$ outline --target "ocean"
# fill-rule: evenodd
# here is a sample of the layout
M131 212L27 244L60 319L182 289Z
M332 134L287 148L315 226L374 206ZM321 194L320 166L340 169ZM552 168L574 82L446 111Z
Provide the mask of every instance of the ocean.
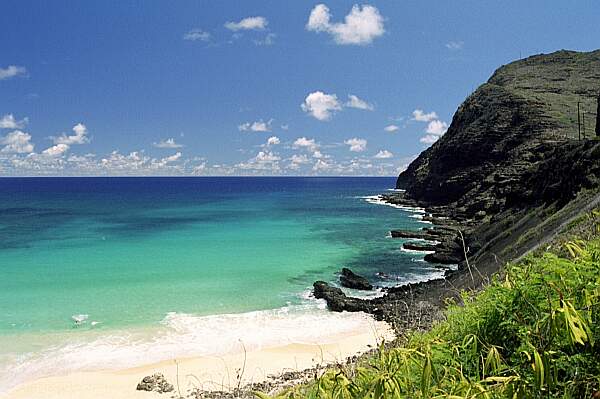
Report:
M247 350L296 342L323 342L360 327L369 328L369 315L327 312L323 303L310 297L311 284L317 279L336 283L340 269L347 266L379 286L425 280L442 275L442 271L422 261L423 254L402 250L400 240L389 239L389 229L416 229L424 226L419 210L401 209L381 203L376 196L394 187L395 178L251 177L222 177L178 178L0 178L0 393L30 379L74 371L129 367L173 358L228 353L243 343Z

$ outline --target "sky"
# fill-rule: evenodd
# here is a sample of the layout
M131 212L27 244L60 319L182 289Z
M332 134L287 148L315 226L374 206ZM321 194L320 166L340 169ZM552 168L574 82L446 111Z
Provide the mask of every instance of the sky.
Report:
M597 1L425 1L407 0L355 2L351 1L208 1L196 0L82 1L2 0L0 9L0 176L80 175L395 175L420 153L445 133L459 104L500 66L522 57L564 49L590 51L600 47L600 6Z

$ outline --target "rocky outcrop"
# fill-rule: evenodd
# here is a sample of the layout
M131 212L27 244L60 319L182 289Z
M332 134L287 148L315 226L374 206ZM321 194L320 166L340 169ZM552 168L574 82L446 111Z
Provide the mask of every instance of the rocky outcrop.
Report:
M431 251L436 251L436 245L420 242L414 242L410 241L412 242L406 242L402 244L403 248L409 250L428 252Z
M372 290L373 287L368 280L364 277L356 274L351 270L347 268L343 268L341 272L340 278L340 282L343 287L360 290Z
M362 311L369 313L373 313L373 307L371 307L369 303L356 298L347 297L340 288L330 286L329 284L323 281L316 281L313 285L313 293L315 298L320 299L324 299L327 303L328 309L336 312L347 311L353 312Z
M581 102L581 107L588 115L595 114L596 96L600 83L600 51L584 53L562 51L551 54L534 56L499 68L490 79L466 99L456 112L446 134L420 155L398 178L397 187L406 190L406 200L426 207L441 206L457 218L480 219L490 218L508 209L528 207L551 201L568 202L582 187L591 187L591 183L577 177L591 175L586 167L568 169L576 173L574 184L569 184L560 174L565 152L571 151L584 152L595 143L578 142L577 101ZM560 187L549 196L545 186ZM559 175L548 175L543 172L549 167Z
M326 300L330 309L368 311L397 325L410 326L411 306L443 306L444 300L451 296L460 301L460 290L478 288L506 263L549 241L571 221L600 204L600 141L590 137L596 127L593 118L586 118L588 136L579 140L577 120L577 102L587 115L595 115L600 84L600 50L587 53L566 51L534 56L505 65L497 70L490 79L469 96L457 110L445 135L417 157L397 179L398 193L381 195L385 201L405 207L425 209L424 221L432 222L434 227L415 231L391 230L392 238L438 241L434 253L425 255L427 261L442 264L459 264L458 271L446 272L446 278L428 282L389 289L383 297L367 300L346 297L341 291L322 282L315 286L315 293ZM424 248L404 242L405 248Z
M141 382L137 386L136 390L143 391L165 393L173 392L174 388L172 384L168 383L163 374L157 372L155 375L149 376L144 377Z

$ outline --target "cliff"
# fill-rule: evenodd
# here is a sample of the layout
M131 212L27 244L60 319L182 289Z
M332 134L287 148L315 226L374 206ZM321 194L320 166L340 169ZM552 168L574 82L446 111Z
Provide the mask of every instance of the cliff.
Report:
M598 150L597 143L579 139L577 107L580 101L581 132L589 138L594 136L596 113L596 100L600 87L600 50L587 53L561 51L546 55L538 55L514 62L498 69L489 80L468 97L458 109L446 134L437 142L421 154L398 178L396 187L406 189L409 197L431 205L449 206L455 214L470 218L479 218L500 213L505 210L558 201L566 204L581 188L597 186L599 177Z
M501 67L459 107L446 134L424 152L398 177L397 187L407 190L399 201L410 201L427 208L434 214L445 215L463 222L469 260L486 274L496 271L502 264L518 257L552 238L564 224L596 205L600 200L597 193L600 186L600 143L595 135L597 96L600 89L600 50L591 52L560 51L546 55L536 55ZM454 256L463 258L461 266L465 267L464 256L457 248L456 238L452 244Z
M405 192L381 195L386 201L402 205L424 207L429 214L425 217L435 225L418 231L394 230L390 236L402 239L425 239L438 241L424 259L440 265L458 264L458 271L446 271L446 278L387 289L383 297L371 300L348 297L342 291L323 282L315 282L314 295L326 300L330 309L340 311L366 311L390 322L400 331L429 324L447 297L453 297L460 301L459 292L464 289L477 289L486 284L507 262L514 261L530 251L560 242L566 231L600 205L600 138L595 136L597 97L600 87L600 50L586 53L561 51L546 55L536 55L501 67L458 107L447 133L414 160L398 178L396 186ZM414 321L414 306L419 309L419 321ZM402 246L411 248L416 243L403 241Z

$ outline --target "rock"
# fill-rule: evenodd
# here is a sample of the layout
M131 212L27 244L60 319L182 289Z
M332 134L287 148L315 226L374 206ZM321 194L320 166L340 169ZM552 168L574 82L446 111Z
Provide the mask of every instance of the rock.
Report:
M436 238L437 237L431 235L424 231L397 230L391 230L390 233L393 238L405 238L418 239L431 240Z
M408 250L423 251L435 251L436 249L436 245L419 242L406 242L402 244L403 248Z
M153 389L153 384L144 382L140 382L137 386L137 388L135 389L142 391L152 391Z
M436 252L431 254L427 254L424 258L424 260L431 263L446 264L446 265L453 264L459 264L463 259L459 256L453 253L443 252Z
M369 302L356 298L347 297L340 288L330 286L328 283L321 281L316 281L313 285L313 293L316 299L324 299L327 303L328 309L339 312L344 311L349 311L353 312L358 311L364 311L370 313L374 313L372 308L371 310L369 306Z
M149 392L154 391L160 393L165 393L174 391L174 387L172 384L168 383L163 374L157 373L151 376L145 376L142 380L137 386L136 389L140 391L147 391Z
M371 290L374 288L365 277L356 274L347 268L343 268L341 272L340 281L342 286L349 288L361 290Z

